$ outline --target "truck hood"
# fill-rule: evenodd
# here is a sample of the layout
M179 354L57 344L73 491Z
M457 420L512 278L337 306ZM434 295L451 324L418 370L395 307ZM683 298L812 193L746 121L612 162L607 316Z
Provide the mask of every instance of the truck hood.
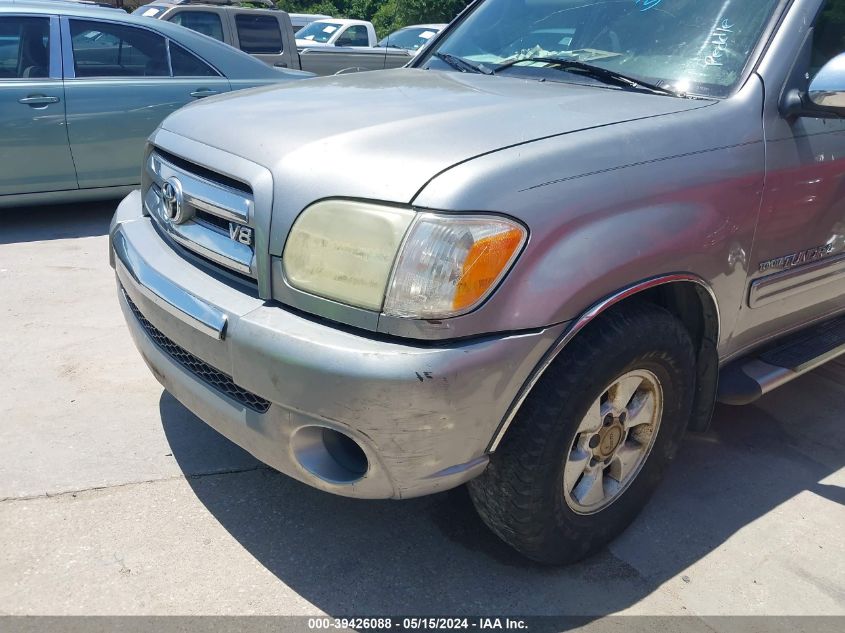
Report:
M327 77L250 90L207 99L177 111L161 124L166 130L266 166L273 174L274 196L272 253L279 251L295 217L312 202L331 197L370 199L409 205L430 180L451 167L483 155L549 137L704 107L713 103L597 87L452 72L401 69Z

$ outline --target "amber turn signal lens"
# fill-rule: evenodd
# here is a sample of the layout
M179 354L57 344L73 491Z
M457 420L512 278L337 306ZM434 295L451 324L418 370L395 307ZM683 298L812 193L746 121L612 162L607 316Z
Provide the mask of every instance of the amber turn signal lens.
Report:
M453 310L462 310L478 302L487 293L500 277L523 242L523 232L517 229L511 229L507 231L480 239L474 243L467 256L463 266L462 273L457 283L453 301Z

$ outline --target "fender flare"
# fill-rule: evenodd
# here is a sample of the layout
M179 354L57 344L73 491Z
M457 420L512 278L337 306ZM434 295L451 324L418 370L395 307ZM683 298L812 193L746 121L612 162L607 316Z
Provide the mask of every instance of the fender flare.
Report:
M689 273L675 273L654 277L637 283L618 291L594 304L579 317L573 321L534 369L510 406L506 415L500 424L487 448L487 453L494 453L503 439L521 407L534 387L548 368L578 334L598 316L613 306L623 301L652 288L674 283L693 283L704 289L711 298L716 314L716 327L715 340L718 342L721 328L721 318L717 298L711 286L699 276Z

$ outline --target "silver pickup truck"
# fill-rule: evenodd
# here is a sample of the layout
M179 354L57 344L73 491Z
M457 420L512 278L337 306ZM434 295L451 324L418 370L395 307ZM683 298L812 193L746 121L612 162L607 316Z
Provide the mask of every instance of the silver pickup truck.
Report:
M170 115L148 141L141 189L121 202L110 231L120 304L136 344L157 379L189 409L267 464L323 491L359 498L410 498L469 483L472 500L491 530L526 556L555 565L594 553L623 530L644 506L675 455L685 431L706 431L716 402L745 405L845 351L845 0L481 0L473 4L407 69L328 78L206 100Z
M413 53L404 49L375 46L375 34L371 24L359 21L341 20L334 21L314 20L303 14L291 14L275 9L271 0L252 0L252 6L244 6L236 0L156 0L135 10L133 14L175 23L223 42L250 54L271 66L308 71L320 76L401 67L412 61ZM297 48L297 37L303 32L307 34L312 25L318 25L318 33L325 29L335 29L327 35L336 33L340 39L333 39L330 47L318 41L302 40L302 47ZM301 31L298 27L304 20L309 22ZM327 16L312 16L320 19Z

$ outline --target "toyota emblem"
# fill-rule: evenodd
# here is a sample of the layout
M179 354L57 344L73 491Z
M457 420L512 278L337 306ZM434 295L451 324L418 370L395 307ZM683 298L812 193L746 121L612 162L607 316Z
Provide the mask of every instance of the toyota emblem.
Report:
M183 193L181 184L177 178L169 178L164 184L162 188L162 194L164 210L164 214L169 221L175 224L181 224L187 219L184 215Z

